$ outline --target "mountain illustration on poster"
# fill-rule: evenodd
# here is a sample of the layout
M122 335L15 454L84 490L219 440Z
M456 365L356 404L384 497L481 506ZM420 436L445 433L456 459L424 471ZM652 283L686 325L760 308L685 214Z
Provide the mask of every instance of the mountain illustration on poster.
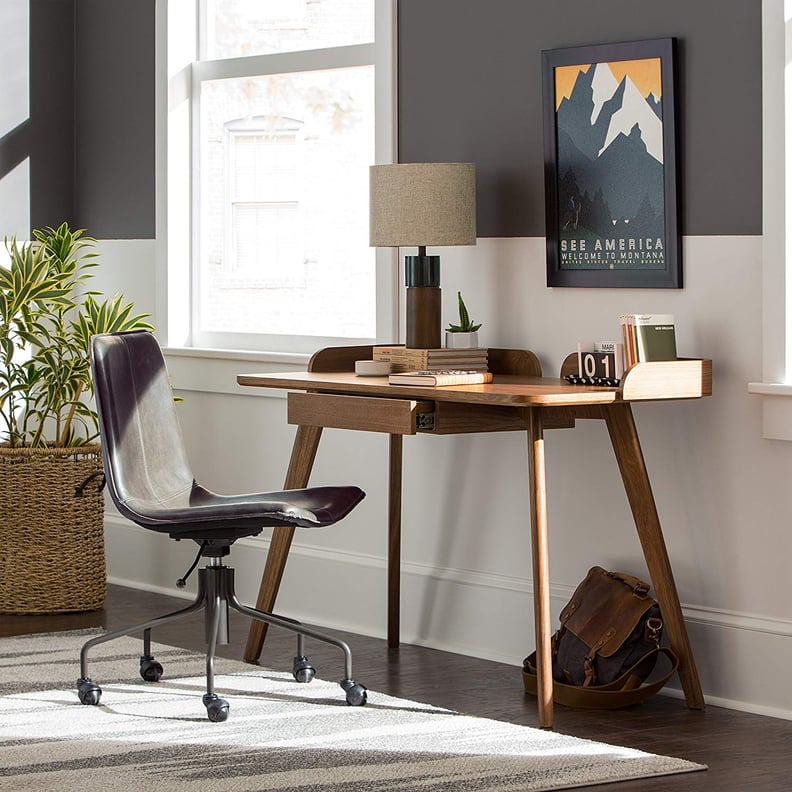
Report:
M561 265L575 268L602 267L603 261L612 260L612 267L665 269L664 222L663 119L660 58L649 58L641 61L586 64L556 69L556 111L559 188L559 237L561 244ZM640 73L640 79L631 77L633 67Z

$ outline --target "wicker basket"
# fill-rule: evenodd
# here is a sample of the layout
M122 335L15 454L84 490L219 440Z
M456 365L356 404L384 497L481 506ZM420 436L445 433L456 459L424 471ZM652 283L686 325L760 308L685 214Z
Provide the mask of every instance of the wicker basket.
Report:
M106 593L106 576L103 519L103 495L100 489L102 464L100 445L89 444L76 448L12 448L0 444L0 613L46 613L95 610L103 606ZM81 496L75 492L83 486Z

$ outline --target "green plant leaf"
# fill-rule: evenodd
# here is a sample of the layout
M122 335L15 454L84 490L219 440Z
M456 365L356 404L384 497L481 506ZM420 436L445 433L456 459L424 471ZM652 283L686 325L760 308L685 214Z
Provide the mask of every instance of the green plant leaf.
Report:
M458 301L459 324L449 324L446 331L453 332L475 332L481 327L481 323L473 323L470 319L468 311L462 297L461 292L457 291Z
M139 329L154 330L144 314L133 314L133 305L118 294L106 300L99 291L84 288L99 263L95 239L86 235L84 229L71 230L66 222L56 228L50 227L34 230L32 243L18 243L14 237L4 239L10 260L7 266L0 266L0 433L0 439L16 445L25 442L41 445L47 443L77 445L93 440L98 434L98 420L93 407L85 398L92 390L89 361L91 338L93 334Z

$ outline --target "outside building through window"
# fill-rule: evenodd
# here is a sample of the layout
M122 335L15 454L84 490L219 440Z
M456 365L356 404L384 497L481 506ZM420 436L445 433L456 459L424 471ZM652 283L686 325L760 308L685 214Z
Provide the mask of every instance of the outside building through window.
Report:
M198 170L193 224L198 219L193 275L193 344L211 346L239 346L238 342L223 342L224 334L374 338L376 334L376 286L375 253L368 245L368 166L374 163L374 80L373 45L361 63L349 66L349 51L374 41L374 2L366 0L207 0L202 58L193 73L193 100L199 109L193 140Z

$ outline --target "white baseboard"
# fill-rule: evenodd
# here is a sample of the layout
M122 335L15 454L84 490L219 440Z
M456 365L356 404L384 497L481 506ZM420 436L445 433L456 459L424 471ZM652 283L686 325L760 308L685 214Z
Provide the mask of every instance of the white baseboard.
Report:
M402 563L401 641L514 665L516 696L522 689L519 667L534 647L531 581L467 570L439 568L420 564ZM682 605L707 704L792 720L792 687L782 683L792 662L792 622ZM338 551L294 542L279 595L277 611L312 624L383 638L386 631L386 560L374 556ZM186 589L177 589L174 582L183 575L195 556L196 546L191 542L175 544L168 537L141 529L114 515L106 515L106 545L109 582L188 598L195 592L195 578L190 580ZM236 569L237 593L243 602L254 603L269 544L265 539L257 538L237 541L229 563ZM553 624L574 587L553 585L551 591ZM666 694L681 697L681 690L667 686Z

